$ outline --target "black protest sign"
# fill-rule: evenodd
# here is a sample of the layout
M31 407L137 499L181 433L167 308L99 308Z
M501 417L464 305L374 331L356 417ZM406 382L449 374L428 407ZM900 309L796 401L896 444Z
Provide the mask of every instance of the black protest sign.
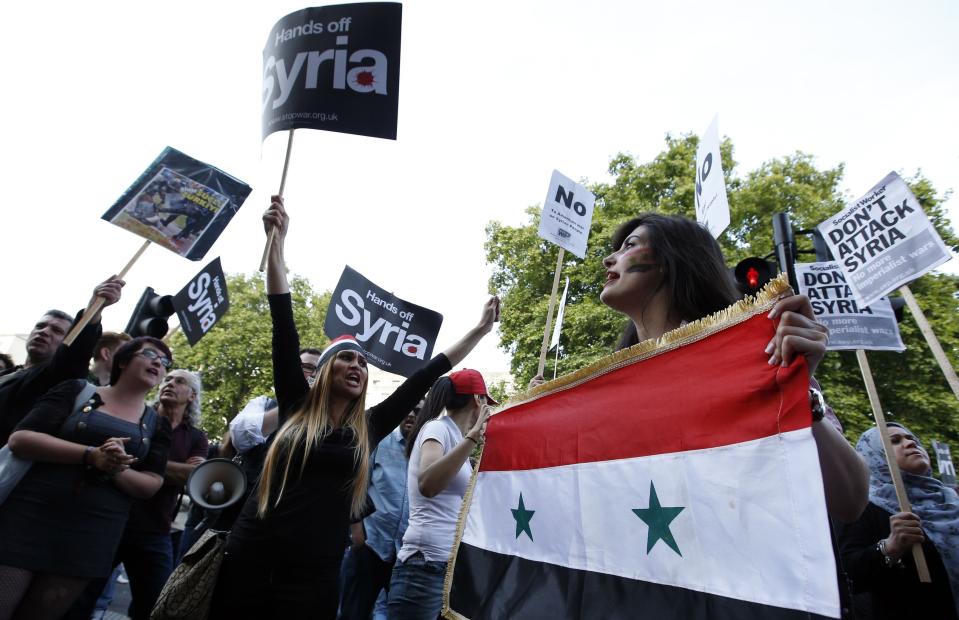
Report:
M363 348L370 363L386 371L408 377L431 358L434 345L442 323L442 314L403 300L375 284L347 265L331 298L324 326L325 333L331 338L347 335L354 336Z
M221 170L167 147L101 218L106 220L194 261L202 259L251 192L251 187Z
M262 116L262 138L277 131L299 128L315 129L390 139L396 139L397 127L402 6L397 2L372 2L308 8L290 14L278 21L271 31L263 53Z
M932 440L932 446L935 453L939 472L942 483L948 486L955 486L957 481L955 467L951 457L950 448L947 444Z
M204 267L173 299L180 326L191 346L197 343L230 308L225 279L219 257Z

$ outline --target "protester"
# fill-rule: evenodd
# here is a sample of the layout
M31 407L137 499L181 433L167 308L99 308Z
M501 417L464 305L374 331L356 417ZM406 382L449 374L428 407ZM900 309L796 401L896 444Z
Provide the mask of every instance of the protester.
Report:
M174 551L171 535L172 521L177 510L177 501L192 470L207 458L208 436L199 428L200 414L201 382L199 376L189 371L179 369L169 372L161 383L157 401L153 404L158 413L169 422L172 428L172 435L162 487L152 498L134 503L113 564L124 563L129 578L132 598L128 615L134 620L147 620L163 586L173 569Z
M4 353L0 353L0 377L8 371L13 370L16 366L16 365L13 359L10 355Z
M0 508L0 618L59 618L91 580L109 575L132 501L151 497L160 489L172 432L169 422L143 403L147 393L159 384L171 362L170 351L162 341L152 338L137 338L117 349L109 386L96 388L93 397L75 408L75 400L87 384L82 379L62 382L40 399L10 437L10 450L17 456L35 462Z
M276 196L263 218L267 231L277 231L268 256L267 289L273 323L273 355L274 383L279 409L279 430L275 433L256 492L250 496L230 535L214 598L212 618L258 617L309 618L335 618L337 605L339 572L351 515L359 516L366 503L370 452L422 397L433 380L458 363L492 327L498 303L495 298L486 303L480 323L451 348L429 361L384 401L365 413L364 406L368 375L365 357L359 344L349 336L335 339L320 356L318 378L312 387L304 378L300 364L299 349L283 255L288 219L280 197Z
M99 386L104 386L109 384L109 378L112 367L112 360L114 352L124 343L131 340L130 336L121 332L103 332L94 347L93 352L93 359L90 370L89 381Z
M9 435L42 395L63 380L86 378L93 348L101 334L100 311L96 313L70 346L60 344L72 326L73 318L60 310L51 310L43 315L29 334L26 345L27 359L23 367L0 376L0 447L6 444ZM124 281L113 276L94 288L94 297L104 297L104 307L111 305L119 300ZM82 312L76 316L79 321Z
M409 523L393 570L388 597L389 620L435 620L441 611L444 579L448 560L453 546L460 507L471 477L470 454L483 440L490 409L488 403L497 404L488 394L483 376L475 370L465 369L436 380L416 419L406 449L409 460L408 483L410 508ZM444 409L449 415L437 419Z
M612 242L615 251L603 260L607 276L599 299L629 318L617 345L619 350L644 341L658 338L668 331L728 307L738 298L727 270L719 245L708 231L700 225L683 217L647 213L623 223L613 235ZM772 308L768 318L779 319L775 335L766 348L769 365L789 365L798 354L805 358L810 380L811 407L815 412L812 432L818 448L828 511L831 517L847 523L857 519L866 505L868 489L868 471L862 460L842 435L842 428L833 411L822 403L814 372L825 353L829 330L815 320L809 300L805 295L789 295L781 298ZM544 382L538 375L531 382L531 386Z
M839 528L841 559L856 591L869 594L872 605L872 617L879 619L918 618L954 619L959 617L959 495L933 477L928 453L911 432L898 423L887 424L896 462L900 469L912 510L908 512L901 511L877 427L867 430L859 439L857 449L865 458L870 469L869 502L860 520ZM931 577L931 583L920 583L911 547L920 542Z
M408 460L406 454L407 440L424 402L420 401L396 428L378 444L371 457L369 495L376 510L363 520L351 525L351 544L343 560L339 618L346 620L357 618L369 618L376 608L374 616L386 617L386 599L382 591L388 588L397 553L401 547L409 516L408 489Z

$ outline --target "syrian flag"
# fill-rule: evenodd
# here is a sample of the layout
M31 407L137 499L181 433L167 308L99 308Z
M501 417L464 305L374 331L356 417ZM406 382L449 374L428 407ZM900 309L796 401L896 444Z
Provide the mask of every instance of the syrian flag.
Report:
M467 494L447 578L444 611L447 618L677 618L839 618L839 604L835 566L816 446L811 431L807 371L803 357L787 368L769 366L764 350L776 327L765 315L777 291L770 287L763 303L742 303L722 313L680 328L655 344L644 343L533 390L527 398L490 418L484 452Z

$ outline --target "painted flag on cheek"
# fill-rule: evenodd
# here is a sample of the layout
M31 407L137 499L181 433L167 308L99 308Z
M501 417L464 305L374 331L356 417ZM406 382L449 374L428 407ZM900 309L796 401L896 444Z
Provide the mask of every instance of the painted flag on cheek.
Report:
M446 581L444 616L457 619L528 618L839 618L837 579L816 446L812 436L806 364L802 357L786 368L769 366L764 349L774 333L775 323L765 317L785 282L776 279L754 302L742 302L716 315L682 327L655 343L643 343L524 394L490 419L485 447L464 504Z

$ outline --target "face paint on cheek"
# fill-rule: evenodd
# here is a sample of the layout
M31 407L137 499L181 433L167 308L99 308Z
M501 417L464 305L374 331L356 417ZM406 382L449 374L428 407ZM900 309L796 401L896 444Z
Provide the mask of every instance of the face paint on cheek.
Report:
M654 259L654 255L652 249L641 249L632 254L627 257L627 267L625 271L628 273L645 273L654 270L660 266Z

